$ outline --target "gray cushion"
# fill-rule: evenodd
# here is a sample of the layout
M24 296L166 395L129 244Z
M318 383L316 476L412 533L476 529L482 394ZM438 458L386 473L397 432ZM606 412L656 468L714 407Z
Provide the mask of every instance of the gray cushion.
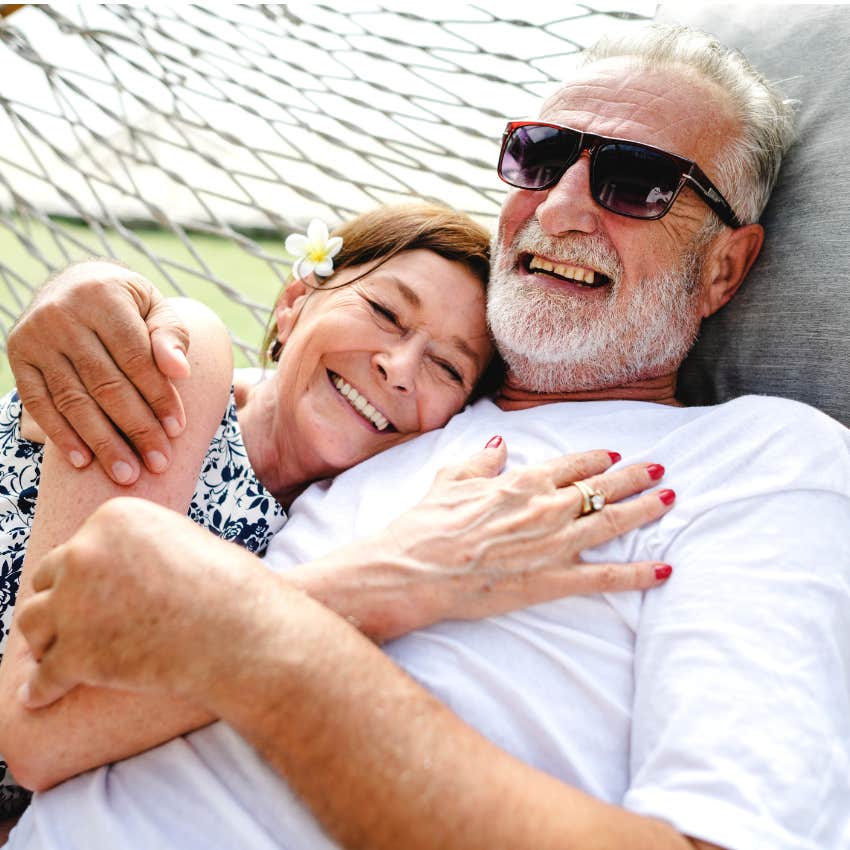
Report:
M850 426L850 253L848 249L850 222L850 6L717 6L683 12L674 7L662 10L658 19L679 21L716 36L723 44L740 49L753 65L781 86L788 96L800 101L797 112L798 140L785 161L779 183L762 220L766 233L765 248L734 301L705 323L698 343L681 371L680 398L688 404L710 404L750 392L802 399Z

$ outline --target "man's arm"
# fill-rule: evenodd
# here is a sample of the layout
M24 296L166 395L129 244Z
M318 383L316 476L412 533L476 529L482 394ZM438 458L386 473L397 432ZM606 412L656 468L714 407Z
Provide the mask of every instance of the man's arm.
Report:
M263 593L286 626L277 631L272 623L255 622L250 645L263 648L250 661L242 656L212 681L203 674L192 682L191 698L201 700L238 730L308 803L319 821L344 846L353 848L427 850L437 847L468 848L600 848L662 850L695 846L665 822L643 817L598 801L507 755L466 725L349 627L309 602L293 599L280 585Z
M508 756L453 715L398 668L350 624L291 587L277 575L257 569L256 559L233 545L214 540L176 514L164 514L151 505L120 499L99 510L74 539L47 558L33 577L36 594L23 619L44 679L61 684L68 671L79 680L149 692L171 691L227 720L291 783L325 827L343 846L371 848L510 848L686 848L694 846L663 821L639 816L600 802ZM66 583L89 588L70 608L51 602ZM148 568L144 574L123 574L115 565L134 561L142 551ZM143 531L156 521L162 533L150 540Z
M162 472L172 460L171 439L179 435L187 423L182 404L173 382L188 376L188 329L155 287L143 277L110 260L92 260L74 264L48 280L16 324L8 339L8 358L25 408L70 464L79 468L88 465L94 452L109 477L122 486L136 482L140 473L139 457L151 472Z

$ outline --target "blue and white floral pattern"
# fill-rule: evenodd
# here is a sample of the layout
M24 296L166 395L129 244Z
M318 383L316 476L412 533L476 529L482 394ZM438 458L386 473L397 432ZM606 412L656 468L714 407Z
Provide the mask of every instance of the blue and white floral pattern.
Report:
M259 555L264 553L272 536L285 524L285 511L252 473L238 425L232 391L230 402L206 455L188 512L190 518L222 538L232 541ZM9 631L25 552L31 529L38 489L43 450L42 446L22 438L20 430L21 402L15 390L0 400L0 662ZM28 792L15 785L4 761L0 760L0 819L13 816L23 810L29 798Z

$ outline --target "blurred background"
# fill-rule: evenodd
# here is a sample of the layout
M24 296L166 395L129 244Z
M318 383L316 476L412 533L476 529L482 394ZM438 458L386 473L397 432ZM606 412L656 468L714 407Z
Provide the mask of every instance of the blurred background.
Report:
M584 46L606 31L641 24L655 14L656 3L596 0L593 4L562 4L544 12L541 4L430 4L424 13L397 6L350 3L344 12L324 4L218 5L214 10L192 5L0 5L0 392L13 385L4 354L9 330L40 284L55 270L86 256L116 257L168 292L190 295L208 303L228 322L239 366L255 362L269 310L290 269L282 241L314 216L332 223L379 204L417 197L435 199L467 211L491 226L504 193L494 169L504 121L531 115Z

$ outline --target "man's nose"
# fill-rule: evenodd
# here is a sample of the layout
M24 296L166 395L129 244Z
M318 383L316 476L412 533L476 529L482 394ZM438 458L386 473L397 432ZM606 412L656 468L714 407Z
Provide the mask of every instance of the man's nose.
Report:
M406 394L411 392L415 389L416 375L422 359L422 346L415 340L410 339L401 341L385 350L377 352L373 357L373 362L379 374L394 390Z
M546 196L537 207L536 216L543 231L549 235L556 236L575 231L587 233L594 233L599 227L599 207L593 199L590 192L590 158L585 152L573 165L569 167L556 185L546 191Z

